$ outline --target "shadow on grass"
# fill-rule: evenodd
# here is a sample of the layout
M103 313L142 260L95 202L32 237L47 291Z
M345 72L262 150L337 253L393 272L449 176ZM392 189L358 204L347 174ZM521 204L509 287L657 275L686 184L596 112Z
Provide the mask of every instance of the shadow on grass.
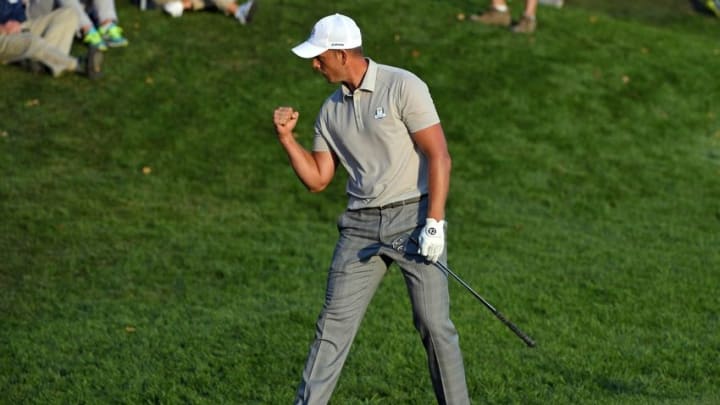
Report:
M572 0L569 5L591 10L601 11L617 18L629 20L635 20L653 24L662 25L672 23L684 23L689 16L698 13L709 16L715 16L712 12L705 4L705 0L638 0L634 1L618 0Z

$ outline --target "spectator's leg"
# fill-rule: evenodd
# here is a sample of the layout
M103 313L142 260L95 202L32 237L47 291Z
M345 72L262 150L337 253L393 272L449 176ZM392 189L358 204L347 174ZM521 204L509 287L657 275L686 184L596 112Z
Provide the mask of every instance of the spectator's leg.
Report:
M114 0L92 0L99 19L101 25L104 25L113 22L117 23L119 21L116 9Z
M17 62L28 59L39 61L50 69L52 75L56 77L67 71L75 71L78 66L78 62L76 58L70 56L65 52L51 45L42 38L29 32L9 35L0 35L0 62L5 63Z
M87 13L84 5L78 0L57 0L59 5L64 8L69 8L73 10L78 18L78 22L77 29L80 30L84 33L86 33L92 29L95 25L91 18Z
M76 29L78 25L78 18L75 12L69 8L61 8L39 18L26 21L23 26L29 29L30 33L42 38L46 43L67 55L69 55Z

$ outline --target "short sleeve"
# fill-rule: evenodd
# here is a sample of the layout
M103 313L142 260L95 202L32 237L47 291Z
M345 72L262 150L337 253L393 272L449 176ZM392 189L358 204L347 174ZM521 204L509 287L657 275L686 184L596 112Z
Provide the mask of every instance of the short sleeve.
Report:
M427 128L440 122L439 116L437 112L428 87L423 81L413 74L408 73L406 78L398 88L398 106L403 122L411 133Z
M331 150L329 145L322 133L327 130L326 129L321 120L321 119L319 114L314 126L314 135L312 151L317 152L325 152Z

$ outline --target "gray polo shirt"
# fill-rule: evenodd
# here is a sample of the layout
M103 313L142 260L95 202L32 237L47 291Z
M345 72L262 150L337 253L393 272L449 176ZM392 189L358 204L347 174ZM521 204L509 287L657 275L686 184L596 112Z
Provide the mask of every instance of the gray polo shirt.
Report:
M381 206L419 196L428 192L428 175L426 158L413 142L412 134L440 122L427 85L414 74L405 70L376 63L368 58L368 69L359 88L351 93L344 84L326 100L320 110L315 125L314 151L331 151L337 156L349 175L346 190L349 197L348 209L356 209Z

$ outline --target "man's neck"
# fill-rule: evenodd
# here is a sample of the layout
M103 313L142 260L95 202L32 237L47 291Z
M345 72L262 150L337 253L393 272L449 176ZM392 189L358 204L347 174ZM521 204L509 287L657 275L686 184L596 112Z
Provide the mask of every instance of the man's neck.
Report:
M362 57L360 58L354 59L348 69L349 77L349 81L343 81L343 84L348 88L351 93L361 86L362 83L369 66L369 62L366 58Z

